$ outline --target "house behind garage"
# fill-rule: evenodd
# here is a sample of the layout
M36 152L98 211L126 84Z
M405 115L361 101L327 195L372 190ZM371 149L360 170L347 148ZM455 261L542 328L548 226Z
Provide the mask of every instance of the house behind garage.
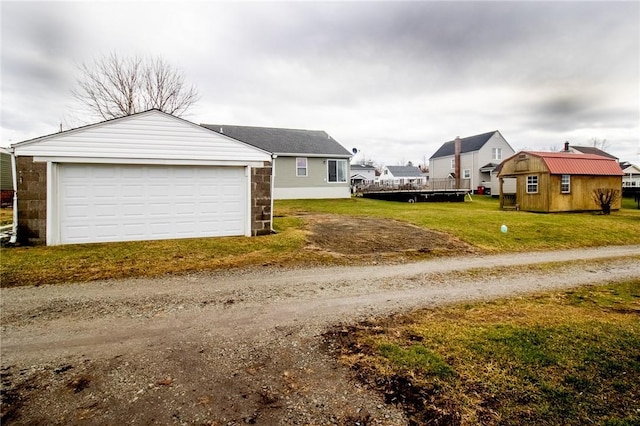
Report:
M273 155L274 199L318 199L347 198L351 197L349 162L353 155L323 130L290 129L212 124L201 124L206 128L256 147Z
M152 110L18 143L10 146L17 161L18 195L18 237L21 242L46 245L224 236L249 236L269 233L271 229L271 154L263 150L209 130L193 123L156 110Z

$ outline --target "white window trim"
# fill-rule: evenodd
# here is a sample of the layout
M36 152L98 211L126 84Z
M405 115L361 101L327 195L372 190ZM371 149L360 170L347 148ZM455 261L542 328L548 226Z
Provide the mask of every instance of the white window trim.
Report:
M455 158L452 158L451 161L451 170L454 170L455 168Z
M464 169L462 175L463 175L463 179L470 179L471 177L471 170L469 169Z
M348 169L347 164L348 166L347 160L343 159L327 159L327 176L326 181L330 184L342 184L348 182ZM330 181L329 166L331 162L336 162L336 181ZM339 167L338 164L342 164L340 163L344 164L344 169L345 173L344 180L339 180L339 175L338 171Z
M296 177L308 177L308 159L304 157L297 157L295 160L296 173ZM298 161L300 160L304 160L304 167L299 167L298 165ZM305 174L301 174L299 173L299 169L301 169L304 168Z
M502 149L500 148L492 148L492 156L493 160L502 160Z
M566 194L572 193L571 192L571 175L565 174L563 175L561 175L561 193ZM564 180L565 176L567 177L568 181L566 184L568 189L564 190L563 187L565 185Z
M527 176L526 187L526 193L529 194L537 194L539 190L539 180L537 175L529 175ZM535 191L530 191L529 189L530 185L533 185L534 185L533 183L530 184L529 181L530 178L535 178L535 184Z

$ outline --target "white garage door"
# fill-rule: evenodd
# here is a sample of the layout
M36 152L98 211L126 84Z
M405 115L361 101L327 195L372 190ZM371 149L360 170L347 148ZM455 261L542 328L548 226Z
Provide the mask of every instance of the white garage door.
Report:
M58 168L59 190L59 243L105 242L198 237L245 235L247 212L247 191L244 167L232 167L125 165L61 164Z

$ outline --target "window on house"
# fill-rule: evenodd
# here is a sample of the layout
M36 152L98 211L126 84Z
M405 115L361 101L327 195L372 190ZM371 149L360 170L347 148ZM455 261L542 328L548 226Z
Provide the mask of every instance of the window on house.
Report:
M564 193L570 193L570 175L562 175L561 178L561 192Z
M296 158L296 176L300 177L304 177L308 176L308 169L307 158Z
M492 156L493 160L502 160L502 149L500 148L492 148Z
M455 158L452 158L451 161L451 168L452 170L455 169Z
M538 176L527 176L527 193L538 193Z
M463 179L470 179L471 177L471 173L470 169L464 169L463 172Z
M328 182L333 183L341 183L347 181L347 160L327 160L328 176Z

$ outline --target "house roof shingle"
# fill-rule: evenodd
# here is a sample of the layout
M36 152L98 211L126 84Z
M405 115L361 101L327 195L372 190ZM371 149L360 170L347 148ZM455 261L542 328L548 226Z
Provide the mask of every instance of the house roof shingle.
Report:
M201 124L201 126L275 154L322 155L341 157L352 157L351 153L342 146L324 131L259 127L212 124Z
M624 174L618 162L614 159L592 154L582 154L562 152L542 152L526 151L525 153L542 158L548 169L551 174L587 175L620 176Z
M469 137L461 138L461 153L478 151L497 131L497 130ZM430 158L431 159L449 156L453 156L455 153L455 139L444 143Z
M365 171L368 170L373 170L377 169L375 167L371 165L357 164L351 164L350 166L352 171L356 171L361 170Z
M600 149L595 147L581 146L573 146L572 144L571 148L584 154L589 154L598 155L610 158L615 159L617 160L618 158Z
M402 178L407 177L422 177L422 173L421 173L420 169L414 166L387 166L387 168L394 177L398 177Z

